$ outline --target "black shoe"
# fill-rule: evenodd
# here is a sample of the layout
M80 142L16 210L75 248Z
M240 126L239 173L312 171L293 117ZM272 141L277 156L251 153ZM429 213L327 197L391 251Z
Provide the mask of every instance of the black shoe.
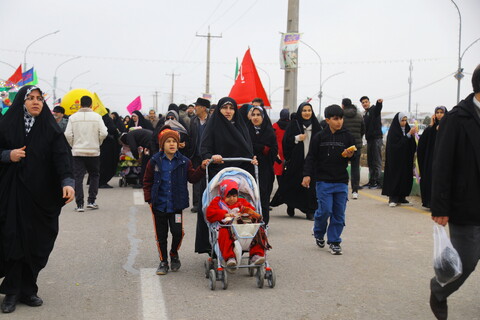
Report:
M364 188L369 188L371 185L370 181L369 183L365 184L359 187Z
M27 305L31 307L37 307L42 305L43 304L43 300L35 294L31 295L24 295L20 296L19 301L22 303Z
M329 247L330 253L333 255L342 255L342 249L339 243L331 243Z
M316 241L317 246L321 247L319 248L324 248L325 246L325 240L323 239L315 239Z
M191 208L191 212L193 213L197 213L198 212L198 208L194 206Z
M293 217L295 214L295 209L292 207L287 207L287 212L288 216Z
M18 295L11 294L7 294L4 299L1 305L1 309L3 313L10 313L14 312L16 308L16 304L18 300Z
M372 190L377 189L381 189L381 186L378 184L372 184L374 185L370 185L368 188Z
M307 213L306 215L306 219L312 221L314 221L314 213Z
M180 262L178 254L175 256L171 256L171 271L174 272L178 271L179 270L181 266L181 262Z
M159 275L165 275L167 274L169 269L168 262L166 261L162 261L156 271L156 274Z
M433 313L438 320L446 320L448 316L448 309L447 300L442 301L438 301L436 297L435 297L433 293L431 293L430 298L430 306Z
M108 184L103 184L98 187L103 189L104 188L112 188L114 187Z

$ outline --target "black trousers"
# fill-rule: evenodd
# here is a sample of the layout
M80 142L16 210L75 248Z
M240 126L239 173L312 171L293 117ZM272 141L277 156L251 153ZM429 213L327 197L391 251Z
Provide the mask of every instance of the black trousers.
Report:
M351 166L351 182L352 192L358 192L359 185L360 179L360 164L361 148L359 148L355 155L351 158L350 162Z
M160 260L166 262L168 261L168 255L167 251L168 243L168 234L169 228L172 235L172 241L170 253L170 256L177 256L183 239L184 234L183 225L183 215L181 211L172 213L166 213L162 212L152 209L152 213L156 236L157 243L157 247L159 254Z
M371 185L380 184L380 177L382 170L382 154L381 154L383 143L383 139L374 139L367 142L367 159L369 170L369 182Z
M98 192L99 181L100 173L100 157L87 157L73 156L73 164L75 183L75 191L76 203L83 206L84 202L83 181L86 171L89 175L88 203L94 203L96 199Z

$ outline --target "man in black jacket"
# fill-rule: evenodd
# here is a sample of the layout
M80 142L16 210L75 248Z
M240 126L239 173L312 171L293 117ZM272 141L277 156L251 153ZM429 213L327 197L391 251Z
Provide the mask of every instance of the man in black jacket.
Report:
M443 287L433 277L430 287L431 291L430 304L432 310L437 319L447 319L447 297L458 289L474 270L480 258L480 211L478 205L478 198L480 192L480 66L479 64L472 75L473 92L445 115L439 124L433 162L431 211L433 220L437 223L444 226L449 222L450 238L452 243L459 254L463 265L463 273L459 278Z
M380 175L382 171L382 157L381 152L383 144L383 137L381 119L381 113L383 105L383 99L378 99L376 105L371 106L368 96L364 96L359 99L362 104L362 106L365 110L364 119L366 131L365 133L365 137L367 141L367 156L369 171L369 182L362 187L367 187L371 189L376 189L380 188Z
M363 144L362 139L365 133L365 126L364 121L362 115L358 111L356 106L352 104L351 99L345 97L342 101L342 107L344 111L343 124L343 128L347 129L351 133L355 139L355 145L357 149L355 156L351 158L351 179L352 195L352 199L358 199L358 195L360 176L360 163L361 149Z

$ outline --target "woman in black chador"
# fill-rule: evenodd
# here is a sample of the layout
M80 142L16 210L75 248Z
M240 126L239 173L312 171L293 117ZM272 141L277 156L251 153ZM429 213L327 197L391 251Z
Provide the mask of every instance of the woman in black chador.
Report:
M58 219L62 206L74 199L72 164L71 152L63 133L56 123L47 105L39 88L32 86L24 86L18 92L12 105L0 122L0 277L4 277L0 290L5 296L1 308L4 313L13 312L18 301L31 306L39 306L44 302L38 296L37 278L40 271L45 267L58 233Z
M296 116L292 119L287 127L283 140L283 149L285 160L285 170L283 174L283 181L271 204L273 206L277 206L283 203L287 203L287 215L294 216L296 208L306 213L306 219L313 220L314 213L317 207L317 203L315 191L315 183L312 178L310 189L302 187L304 161L308 153L310 141L316 133L320 132L321 128L310 103L301 103L297 110Z
M417 156L421 177L420 184L422 204L425 208L430 208L431 191L432 175L433 155L438 127L441 120L447 111L447 109L443 106L435 107L435 113L432 117L431 125L423 131L418 143Z
M413 160L416 148L416 143L414 137L416 130L415 126L411 129L407 121L407 116L403 113L397 113L393 120L387 135L386 152L383 189L381 194L389 197L389 206L394 207L400 204L409 204L408 200L405 199L410 194L413 181Z
M132 113L131 121L130 119L128 126L128 129L135 127L141 127L145 129L153 131L154 130L153 126L149 120L145 119L145 118L140 111L136 110Z
M254 171L252 165L246 162L232 162L222 163L222 158L241 157L250 159L254 156L251 139L243 119L239 114L236 101L229 97L224 97L218 101L216 108L207 123L201 141L200 153L203 159L213 159L214 161L208 168L209 179L213 178L219 171L226 167L239 167L244 169L253 174ZM195 252L202 253L210 252L209 234L207 226L205 222L202 210L198 210L197 225L195 248Z
M273 187L274 178L275 178L273 167L274 162L277 158L278 153L278 149L275 132L274 131L270 119L262 107L253 105L251 113L251 118L247 125L252 142L254 154L257 157L259 169L259 185L263 219L266 225L269 221L269 209L270 197Z

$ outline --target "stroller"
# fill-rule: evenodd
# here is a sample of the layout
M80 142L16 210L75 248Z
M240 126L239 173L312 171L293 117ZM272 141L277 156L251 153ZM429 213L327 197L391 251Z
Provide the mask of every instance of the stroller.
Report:
M215 290L217 281L221 281L223 290L228 289L228 278L226 269L233 267L227 267L222 255L217 241L219 229L222 227L231 228L231 233L235 235L236 240L234 241L236 258L238 263L234 268L248 268L248 272L250 276L256 275L256 283L258 288L263 288L265 278L272 289L275 285L276 277L274 272L267 260L267 254L265 249L265 262L259 265L249 264L248 257L242 257L242 253L249 252L250 245L261 227L266 234L265 223L231 224L222 224L219 222L210 223L206 218L206 210L213 198L218 196L218 187L221 181L225 179L230 179L236 181L239 187L238 193L255 207L260 215L261 213L261 207L258 183L258 167L255 165L255 172L256 180L245 170L235 167L230 167L222 169L208 184L208 164L206 171L207 187L203 194L202 198L204 218L208 226L210 243L212 247L212 251L210 257L206 260L204 265L206 278L209 279L209 286L211 290ZM223 158L223 162L240 161L246 161L251 162L251 159L245 158Z
M134 158L129 148L124 146L122 148L118 165L119 172L120 178L119 183L119 187L126 187L129 185L135 185L139 183L140 174L141 170L141 163Z

